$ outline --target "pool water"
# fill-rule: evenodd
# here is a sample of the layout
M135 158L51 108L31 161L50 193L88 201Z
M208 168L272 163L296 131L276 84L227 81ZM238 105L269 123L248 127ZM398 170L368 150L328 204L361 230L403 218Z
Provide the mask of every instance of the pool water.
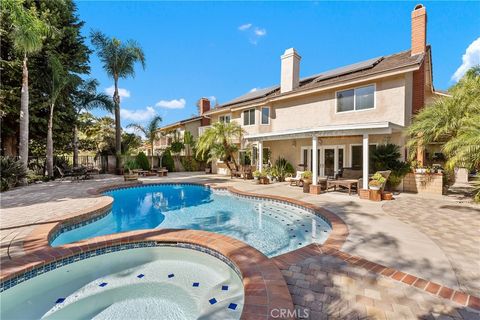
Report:
M237 196L226 191L216 191L204 186L183 184L171 185L163 185L159 184L114 190L104 193L114 198L113 206L111 212L101 219L81 227L62 233L52 241L52 245L56 246L102 235L141 229L166 228L205 230L230 236L245 242L256 248L267 256L275 256L302 247L311 243L323 243L331 230L330 226L318 216L303 209L287 204L264 200L249 199Z
M191 249L174 247L150 247L131 249L103 254L79 261L42 274L8 289L0 294L0 319L18 319L113 319L240 319L244 301L244 290L242 281L235 271L224 262L208 254Z

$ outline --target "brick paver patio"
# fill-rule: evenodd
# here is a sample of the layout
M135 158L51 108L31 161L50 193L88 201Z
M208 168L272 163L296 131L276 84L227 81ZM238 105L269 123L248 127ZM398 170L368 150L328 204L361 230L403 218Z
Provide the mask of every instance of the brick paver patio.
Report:
M305 194L298 188L279 183L265 186L238 179L233 180L217 175L177 173L165 178L146 178L143 182L187 182L214 183L220 186L232 186L241 191L289 197L323 207L337 214L348 225L349 235L341 250L348 253L388 267L397 269L456 290L462 290L479 297L479 218L479 208L443 198L426 199L413 195L401 195L394 201L378 203L360 200L356 196L335 192L318 195ZM413 319L480 319L480 314L475 310L438 297L416 288L357 266L348 264L344 260L325 254L320 254L287 264L279 263L297 308L308 308L310 319ZM2 194L2 212L0 216L1 256L2 262L24 256L23 240L39 225L60 219L100 202L102 196L93 196L87 190L121 182L122 178L108 175L95 180L74 183L57 181L14 190ZM471 303L479 302L471 298Z

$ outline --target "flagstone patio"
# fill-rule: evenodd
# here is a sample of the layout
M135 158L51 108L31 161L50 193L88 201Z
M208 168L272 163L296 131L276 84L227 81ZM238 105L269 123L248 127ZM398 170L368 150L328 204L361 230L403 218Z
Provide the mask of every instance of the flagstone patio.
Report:
M464 303L456 303L452 293L446 300L439 297L443 289L436 288L437 297L428 292L434 283L478 297L480 293L480 207L449 197L422 198L416 195L402 194L392 201L378 203L360 199L356 196L338 192L331 192L318 195L304 194L300 188L281 183L266 185L257 185L250 181L200 173L174 173L166 177L143 178L143 183L166 182L189 182L214 183L219 186L232 186L241 191L292 198L326 208L340 217L348 226L349 234L340 252L365 259L371 263L402 271L400 279L384 275L364 266L353 265L334 255L324 252L310 257L296 257L294 262L282 260L282 256L274 258L284 275L297 308L307 308L311 319L363 319L367 318L382 319L442 318L449 319L479 319L480 302L474 296ZM23 240L39 225L61 219L66 216L99 203L103 196L93 195L87 191L120 182L123 177L104 175L96 179L77 182L57 181L29 186L2 193L0 223L1 248L0 255L2 262L23 256ZM404 275L411 275L427 281L421 290Z

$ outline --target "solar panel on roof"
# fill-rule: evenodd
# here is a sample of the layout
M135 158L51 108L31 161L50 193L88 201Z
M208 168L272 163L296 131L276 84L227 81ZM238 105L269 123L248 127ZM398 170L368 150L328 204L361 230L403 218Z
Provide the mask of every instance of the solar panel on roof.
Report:
M358 71L368 69L373 67L384 58L382 57L376 57L378 58L374 58L357 63L349 65L328 71L320 74L315 80L316 82L341 75Z
M261 97L265 95L278 88L278 86L275 86L271 87L255 90L234 99L224 104L225 105L239 102L253 99Z

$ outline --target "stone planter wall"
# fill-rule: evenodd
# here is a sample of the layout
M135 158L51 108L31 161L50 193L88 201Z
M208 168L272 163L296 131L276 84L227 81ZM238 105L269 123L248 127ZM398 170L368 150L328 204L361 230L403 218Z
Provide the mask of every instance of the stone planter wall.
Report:
M443 195L443 174L437 173L432 174L412 173L408 173L403 180L403 191L422 194L423 193Z

